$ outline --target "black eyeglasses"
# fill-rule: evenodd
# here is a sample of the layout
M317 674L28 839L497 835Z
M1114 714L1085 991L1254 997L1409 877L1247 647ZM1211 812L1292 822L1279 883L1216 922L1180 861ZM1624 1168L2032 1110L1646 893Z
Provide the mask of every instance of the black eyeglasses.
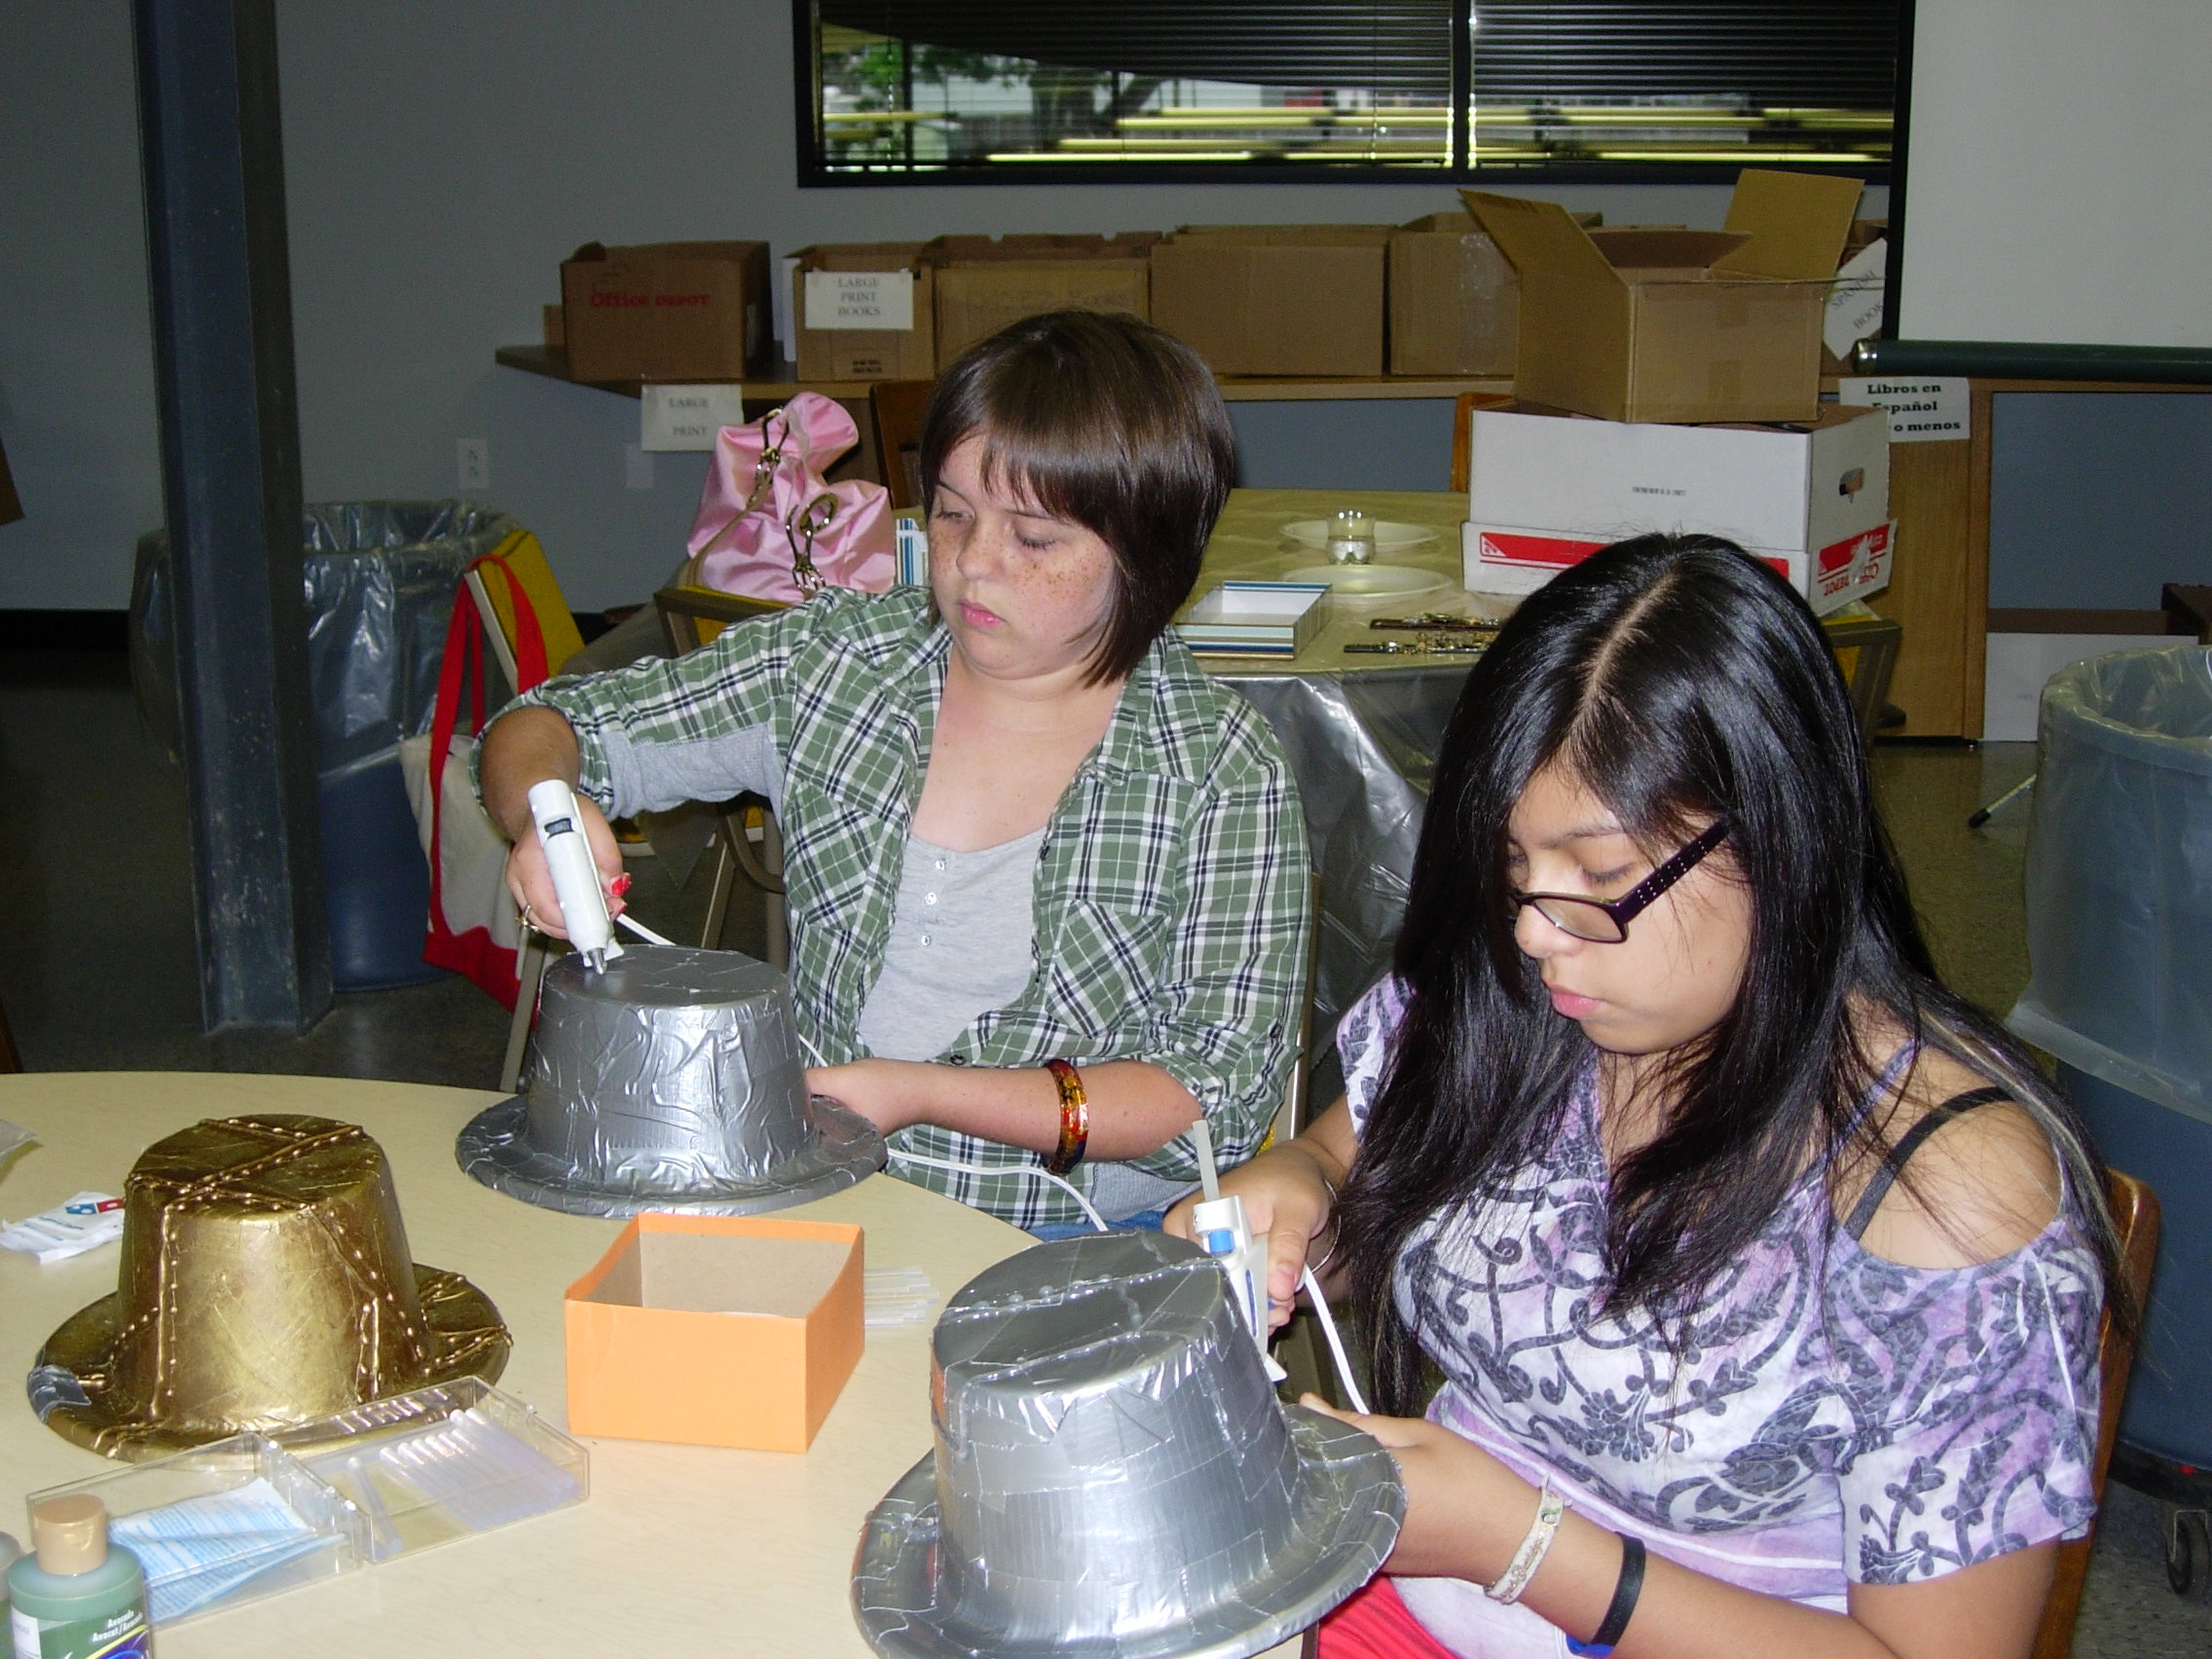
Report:
M1551 923L1574 938L1593 942L1620 942L1626 940L1629 922L1658 899L1725 839L1729 830L1724 819L1717 821L1652 870L1650 874L1618 900L1603 901L1558 894L1514 892L1511 897L1516 906L1532 905Z

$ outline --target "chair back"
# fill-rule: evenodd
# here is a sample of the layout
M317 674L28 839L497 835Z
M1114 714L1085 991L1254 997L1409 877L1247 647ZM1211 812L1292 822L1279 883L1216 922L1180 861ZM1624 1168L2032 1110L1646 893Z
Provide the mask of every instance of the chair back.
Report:
M691 579L696 561L684 571L685 579L655 592L654 600L671 656L680 656L706 645L728 625L790 608L784 602L738 595L701 586Z
M558 674L569 659L583 649L584 641L536 537L519 530L496 547L488 557L501 561L511 571L536 616L548 670ZM511 686L517 686L516 625L512 598L504 581L485 581L479 571L471 571L463 577L498 660Z
M923 495L920 461L922 432L928 405L935 387L935 381L880 381L870 387L869 403L875 430L876 450L893 509L920 508Z
M2121 1272L2139 1309L2146 1304L2159 1235L2159 1203L2152 1188L2141 1179L2108 1169L2108 1197L2120 1241ZM2068 1659L2094 1535L2060 1545L2034 1650L2034 1659ZM2101 1394L2100 1423L2093 1466L2093 1491L2100 1506L2134 1355L2134 1343L2117 1330L2108 1310L2100 1326L2099 1352Z

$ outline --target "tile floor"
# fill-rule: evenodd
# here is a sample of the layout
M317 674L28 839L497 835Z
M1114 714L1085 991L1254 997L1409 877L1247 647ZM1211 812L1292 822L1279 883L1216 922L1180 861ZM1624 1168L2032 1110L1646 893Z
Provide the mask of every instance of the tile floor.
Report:
M0 653L0 793L8 832L0 838L0 890L8 893L9 947L0 957L0 993L26 1064L33 1069L239 1070L357 1076L491 1088L507 1032L505 1011L459 978L394 991L342 995L331 1014L307 1035L200 1032L181 778L142 734L121 657L101 653ZM1965 830L1966 815L2033 769L2031 745L1989 745L1979 749L1885 745L1875 758L1882 800L1940 968L1953 984L1999 1014L2009 1009L2028 977L2019 885L2027 815L2023 801L1977 832ZM2082 1659L2199 1659L2212 1652L2212 1609L2202 1566L2194 1597L2175 1597L2164 1580L2164 1505L2116 1484L2110 1493L2075 1646ZM679 891L646 860L632 897L642 917L674 937L695 937L703 878ZM742 890L728 943L757 948L757 921Z

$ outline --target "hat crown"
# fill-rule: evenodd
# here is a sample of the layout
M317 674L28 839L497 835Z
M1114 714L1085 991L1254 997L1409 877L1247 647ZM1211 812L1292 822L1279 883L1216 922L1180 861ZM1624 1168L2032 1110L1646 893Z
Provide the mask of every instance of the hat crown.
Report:
M107 1382L116 1407L188 1431L284 1426L326 1416L406 1385L429 1369L435 1344L424 1314L392 1183L380 1146L356 1125L306 1116L268 1115L205 1121L166 1137L142 1153L127 1180L121 1289L127 1313Z
M676 1196L721 1181L756 1178L803 1153L812 1142L793 1007L782 973L737 953L664 946L633 946L596 973L571 954L547 969L534 1043L527 1120L530 1148L562 1163L583 1183Z
M979 1275L949 1302L933 1340L933 1393L943 1573L958 1623L1014 1641L1117 1637L1182 1624L1221 1606L1263 1576L1296 1527L1298 1458L1286 1420L1218 1267L1192 1244L1157 1234L1093 1235L1030 1248Z

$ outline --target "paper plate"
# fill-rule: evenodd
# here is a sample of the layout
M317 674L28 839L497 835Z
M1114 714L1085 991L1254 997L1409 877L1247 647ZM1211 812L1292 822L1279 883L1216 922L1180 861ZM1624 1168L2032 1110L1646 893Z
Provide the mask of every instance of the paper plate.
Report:
M1451 579L1440 573L1420 568L1385 564L1356 565L1330 565L1300 567L1286 572L1281 579L1288 582L1327 583L1336 594L1351 596L1412 596L1449 587Z
M1435 528L1396 521L1375 520L1374 525L1378 550L1394 550L1426 543L1437 539L1440 533ZM1326 546L1331 526L1329 520L1312 519L1290 522L1282 527L1282 534L1286 538L1316 548Z

